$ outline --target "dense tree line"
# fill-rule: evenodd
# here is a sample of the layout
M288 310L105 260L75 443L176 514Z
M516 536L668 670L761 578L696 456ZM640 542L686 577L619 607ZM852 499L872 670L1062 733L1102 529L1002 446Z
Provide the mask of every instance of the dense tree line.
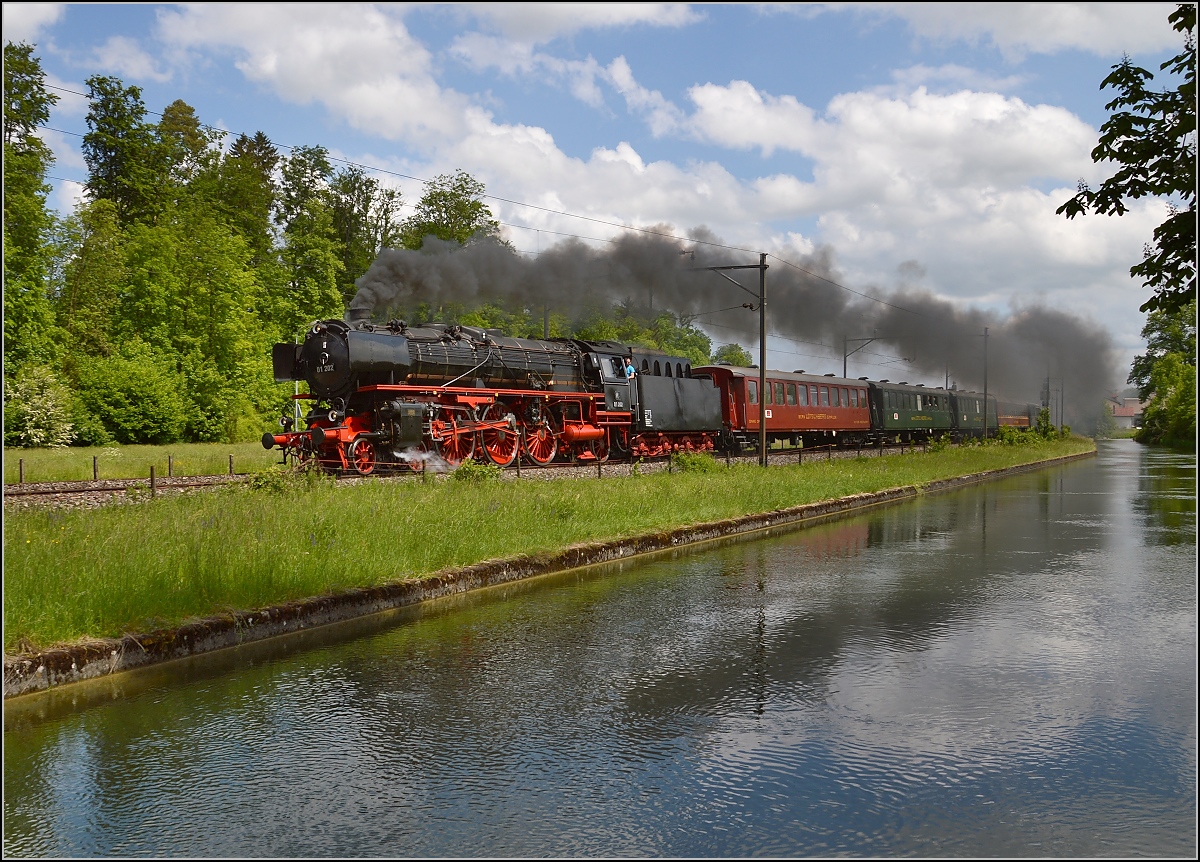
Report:
M483 202L484 186L462 170L433 179L405 218L402 196L355 166L335 168L324 146L302 146L284 153L262 132L233 139L204 125L191 106L176 99L153 122L139 88L105 75L87 79L89 106L82 149L88 172L85 195L73 214L60 218L47 205L52 154L37 135L56 101L31 45L7 43L4 58L4 318L5 446L255 440L276 416L291 390L272 382L270 344L291 339L313 320L342 315L360 277L384 247L420 248L428 235L463 244L499 235L500 225ZM541 336L549 323L552 335L618 339L686 355L697 365L709 360L712 345L703 332L665 312L652 316L627 306L597 309L580 321L540 309L415 308L415 318L497 327L514 336ZM745 353L734 344L717 357L741 361Z

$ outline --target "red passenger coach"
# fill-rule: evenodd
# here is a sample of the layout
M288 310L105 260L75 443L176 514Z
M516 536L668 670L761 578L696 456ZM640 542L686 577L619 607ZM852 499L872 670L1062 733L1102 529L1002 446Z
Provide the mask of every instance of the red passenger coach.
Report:
M727 429L745 448L756 448L762 415L765 411L768 444L783 440L795 445L801 442L808 446L836 444L851 445L868 442L871 430L866 381L798 373L767 371L767 392L759 394L759 373L757 369L716 365L693 368L693 377L710 376L721 391L723 419Z

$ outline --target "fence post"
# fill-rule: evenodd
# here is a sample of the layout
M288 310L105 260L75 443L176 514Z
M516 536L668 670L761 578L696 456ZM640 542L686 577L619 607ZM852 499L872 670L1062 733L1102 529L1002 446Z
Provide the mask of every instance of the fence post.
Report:
M232 453L229 456L229 476L234 476L234 460L233 462L234 457Z
M832 461L833 444L830 444L827 449L827 460Z
M797 462L798 466L802 465L802 459L803 445L797 448Z
M93 477L94 481L98 481L98 457L93 455Z
M169 478L173 477L173 457L170 453L168 456L168 476Z
M155 468L152 464L150 467L150 489L152 497L156 496L156 481Z
M597 466L597 477L598 479L602 478L602 463L598 461Z
M19 484L24 484L25 478L24 459L19 459Z
M521 476L521 454L518 450L516 461L516 473L518 480Z

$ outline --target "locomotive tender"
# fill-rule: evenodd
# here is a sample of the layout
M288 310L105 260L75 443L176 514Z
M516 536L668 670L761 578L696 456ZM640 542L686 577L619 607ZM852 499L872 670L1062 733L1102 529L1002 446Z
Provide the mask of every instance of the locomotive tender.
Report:
M744 451L756 447L761 420L767 423L767 440L809 445L880 445L887 439L919 441L947 433L956 438L984 433L983 397L975 393L796 373L768 372L767 391L758 393L758 370L715 365L692 368L688 359L608 341L509 338L499 331L431 323L411 327L398 319L383 325L329 319L312 324L301 344L276 344L272 352L275 381L306 381L310 393L296 397L313 405L298 429L290 416L282 417L283 433L264 435L262 443L304 463L315 463L325 469L366 474L418 468L433 452L453 465L474 457L506 468L520 458L539 466L561 458L584 462L606 461L609 455L651 457L682 451ZM988 397L987 428L1003 424L1029 424L1038 408L1016 407L998 413L996 399ZM624 375L625 358L631 358L638 373L631 380Z

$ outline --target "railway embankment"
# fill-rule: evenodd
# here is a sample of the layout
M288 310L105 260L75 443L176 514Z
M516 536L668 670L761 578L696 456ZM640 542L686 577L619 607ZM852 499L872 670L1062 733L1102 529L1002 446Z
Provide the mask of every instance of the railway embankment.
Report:
M774 466L724 465L712 470L614 476L595 482L365 482L350 486L327 482L265 486L245 483L203 495L160 498L143 505L72 511L45 509L8 512L5 527L6 555L4 693L6 698L244 644L530 577L808 522L1095 454L1093 441L1075 438L1029 446L989 446L876 458L860 457Z

